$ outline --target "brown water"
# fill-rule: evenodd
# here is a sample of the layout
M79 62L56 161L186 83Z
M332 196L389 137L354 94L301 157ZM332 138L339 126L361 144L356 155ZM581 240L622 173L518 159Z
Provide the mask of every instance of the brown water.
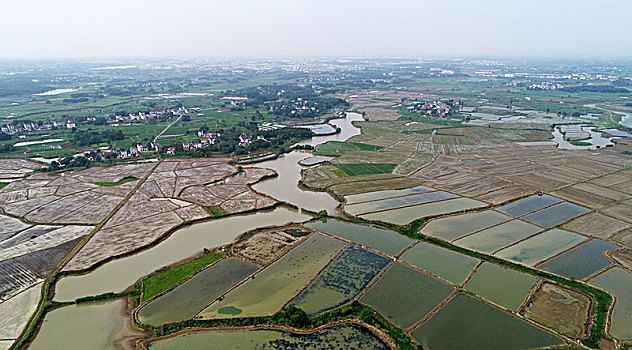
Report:
M256 191L265 194L279 200L285 201L306 209L314 211L327 210L329 214L334 214L336 206L340 203L327 193L304 190L298 187L298 183L301 178L301 172L304 168L298 162L311 156L311 153L299 151L294 151L290 153L283 155L276 159L255 164L254 166L274 169L278 173L278 177L273 178L263 181L252 186ZM339 127L342 131L338 134L327 136L317 136L309 140L304 141L298 144L315 146L331 140L340 141L344 141L353 136L360 134L360 129L352 125L352 121L359 121L363 120L362 114L354 113L347 113L347 117L343 119L334 119L330 123Z
M175 232L168 238L154 247L131 256L106 263L90 273L85 275L64 277L56 283L54 300L63 301L72 301L80 297L111 292L120 292L133 284L140 278L164 266L194 255L205 248L209 249L231 243L241 234L259 227L275 225L283 225L290 222L302 222L312 217L284 208L278 208L268 212L259 212L248 215L229 217L196 224L181 229Z

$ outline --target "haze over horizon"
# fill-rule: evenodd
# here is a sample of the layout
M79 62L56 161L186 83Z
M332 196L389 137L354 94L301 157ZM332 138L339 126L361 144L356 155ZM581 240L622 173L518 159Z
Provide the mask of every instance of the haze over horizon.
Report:
M27 0L4 3L0 12L0 58L145 57L227 57L364 56L368 57L393 56L422 57L445 56L565 57L632 57L632 34L632 22L628 17L632 11L632 1L622 0L591 1L587 0L479 1L400 0L392 1L327 0L215 1L185 0L177 2L162 0L149 1L97 0L92 1L70 0L53 1Z

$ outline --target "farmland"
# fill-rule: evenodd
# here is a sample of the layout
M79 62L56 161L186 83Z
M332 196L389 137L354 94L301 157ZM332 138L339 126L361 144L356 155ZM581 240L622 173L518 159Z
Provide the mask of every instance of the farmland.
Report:
M58 119L75 119L76 126L17 132L0 142L8 150L0 161L0 345L15 341L15 348L76 348L89 343L97 348L140 347L155 349L213 344L218 348L236 346L272 348L316 346L407 349L530 348L550 347L622 349L632 342L629 325L632 266L632 143L629 136L612 136L602 128L620 128L617 118L589 104L626 108L625 99L606 93L526 90L538 81L523 76L479 78L482 71L511 69L438 61L460 67L454 77L440 76L426 64L350 62L310 62L295 72L291 65L248 67L252 62L220 74L198 70L152 70L153 80L145 86L122 87L97 71L102 83L80 89L87 99L69 93L15 97L23 106L12 106L9 99L0 96L0 113L15 113L3 123L36 129ZM609 146L568 148L556 135L559 130L590 128L609 141ZM124 159L107 150L155 143L161 146ZM150 71L137 66L126 79L142 79ZM186 108L181 114L148 116L152 111ZM64 155L75 159L53 163L51 159ZM119 89L130 90L130 96L111 94ZM143 113L147 119L123 120ZM170 82L158 86L155 81L168 77ZM68 325L77 331L64 338ZM355 64L371 69L355 71ZM203 137L209 144L196 147Z

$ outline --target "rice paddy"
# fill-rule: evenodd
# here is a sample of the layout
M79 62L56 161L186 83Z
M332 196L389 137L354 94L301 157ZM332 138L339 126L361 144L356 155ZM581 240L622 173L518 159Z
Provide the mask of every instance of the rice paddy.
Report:
M561 339L470 296L463 294L459 294L445 305L438 313L412 332L411 336L425 348L435 350L452 349L524 349L548 347L564 343Z
M567 231L559 229L550 229L535 236L499 251L495 255L499 257L529 266L533 266L539 262L545 259L555 255L585 240L586 237Z
M203 310L200 314L203 318L221 318L259 316L271 315L279 310L290 299L299 292L302 287L344 246L344 242L321 234L315 234L304 241L278 260L245 282L229 292L222 298Z
M391 259L385 257L356 246L352 244L333 260L306 289L293 300L290 305L299 307L309 315L315 315L350 302L358 296L376 276L390 263Z
M378 251L391 256L395 256L415 241L407 237L400 235L396 232L367 225L354 224L334 219L321 219L305 224L306 227L332 235L361 245Z
M420 269L430 272L430 273L456 285L462 284L463 282L480 261L480 260L464 255L424 242L420 242L402 255L401 260Z
M388 210L401 207L408 206L454 198L458 196L442 191L437 191L435 192L429 192L425 193L393 198L379 200L355 204L345 205L344 210L353 215L358 215L377 211Z
M562 202L562 200L548 195L532 195L504 205L497 209L499 211L503 213L517 217L527 214L532 212L549 206L558 203Z
M483 263L476 271L472 277L467 283L464 288L493 303L513 311L517 310L538 281L536 277L511 270L493 264Z
M421 319L453 292L454 288L418 271L400 264L396 263L372 286L359 301L365 304L371 306L389 321L401 328L408 328Z
M620 246L601 240L595 239L585 243L549 260L538 266L538 269L544 270L550 272L573 279L583 279L604 268L611 265L613 263L605 256L604 252L608 250L618 249Z

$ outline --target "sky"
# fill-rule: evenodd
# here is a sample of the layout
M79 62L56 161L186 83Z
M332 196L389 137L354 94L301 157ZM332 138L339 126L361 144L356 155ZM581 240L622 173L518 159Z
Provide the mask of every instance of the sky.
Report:
M2 0L0 4L0 58L173 57L412 57L422 58L446 57L632 57L632 0L224 0Z

